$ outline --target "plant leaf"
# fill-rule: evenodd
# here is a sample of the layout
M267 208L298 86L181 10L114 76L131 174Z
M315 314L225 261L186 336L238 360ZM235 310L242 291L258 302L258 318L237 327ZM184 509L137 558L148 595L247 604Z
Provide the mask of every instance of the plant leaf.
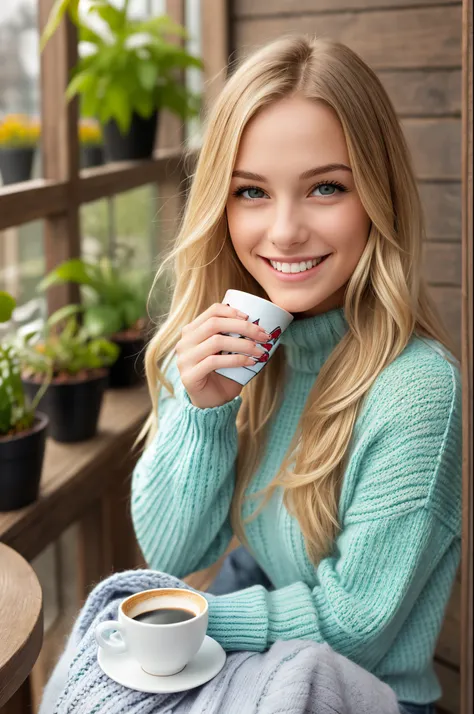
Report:
M38 285L38 290L43 291L54 285L64 284L66 282L70 282L81 285L87 285L94 289L97 289L96 283L91 276L88 264L81 259L74 258L64 262L52 270Z
M14 298L8 293L0 290L0 323L9 321L11 318L13 310L16 306L16 302Z
M49 329L60 322L69 318L74 315L76 315L84 310L83 305L74 304L70 304L58 309L48 319L45 326Z
M123 325L119 309L109 305L95 305L86 309L84 315L84 327L88 332L91 337L107 336L119 331L122 329Z
M48 20L40 41L40 51L42 52L47 43L58 28L66 12L69 12L71 19L77 23L79 0L56 0L56 1L49 15Z

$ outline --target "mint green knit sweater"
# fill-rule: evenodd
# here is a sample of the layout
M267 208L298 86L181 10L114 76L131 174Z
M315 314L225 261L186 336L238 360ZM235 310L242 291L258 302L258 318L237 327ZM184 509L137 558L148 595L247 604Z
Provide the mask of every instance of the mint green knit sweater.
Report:
M461 508L461 387L458 369L446 360L438 343L414 337L401 355L381 373L367 395L354 427L339 503L340 532L332 553L315 567L308 558L299 525L283 505L278 491L260 515L246 526L247 540L258 562L275 586L274 592L259 586L209 600L210 616L208 632L228 650L242 649L263 651L278 639L304 638L327 643L392 686L400 700L426 704L439 698L440 688L432 666L433 653L460 556ZM160 397L160 426L157 435L141 457L132 476L132 512L136 533L149 566L179 577L211 565L224 552L232 536L228 512L233 492L237 446L236 418L241 402L240 397L221 407L202 410L191 405L173 362L167 372L175 388L175 399L163 391ZM272 422L264 457L248 491L256 492L272 480L286 452L314 380L327 357L348 328L342 310L334 310L316 317L294 321L282 338L289 368L281 407ZM256 506L255 500L244 507L244 517Z

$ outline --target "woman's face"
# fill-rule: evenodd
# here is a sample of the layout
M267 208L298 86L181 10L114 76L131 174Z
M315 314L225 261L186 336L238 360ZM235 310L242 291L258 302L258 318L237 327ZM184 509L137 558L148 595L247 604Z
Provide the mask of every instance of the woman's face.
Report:
M334 111L322 103L316 103L301 97L290 97L282 100L264 109L247 124L242 137L235 166L226 208L231 240L241 263L263 288L271 301L289 312L310 316L342 306L346 286L361 256L368 238L370 221L356 192L343 131Z

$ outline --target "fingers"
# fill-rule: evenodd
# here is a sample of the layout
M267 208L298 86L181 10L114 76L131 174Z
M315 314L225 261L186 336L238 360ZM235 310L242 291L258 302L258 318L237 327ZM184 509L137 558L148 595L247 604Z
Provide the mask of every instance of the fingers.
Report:
M217 354L205 358L189 370L182 373L181 376L183 384L187 388L198 383L205 378L212 372L218 369L227 368L232 368L249 366L257 364L255 359L241 354L223 355Z

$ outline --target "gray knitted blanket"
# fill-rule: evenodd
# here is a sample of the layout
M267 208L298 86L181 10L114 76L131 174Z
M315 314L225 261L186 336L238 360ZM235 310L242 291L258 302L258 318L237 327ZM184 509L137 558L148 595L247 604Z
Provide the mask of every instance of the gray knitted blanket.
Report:
M144 693L128 689L116 683L103 673L97 662L97 645L94 633L99 622L117 617L118 605L126 597L138 591L161 587L186 588L186 584L172 576L149 570L138 570L118 573L101 582L91 593L74 626L66 650L58 664L45 691L39 714L307 714L400 714L396 698L391 688L363 669L332 650L328 645L298 640L276 642L266 653L244 652L229 653L223 669L214 679L202 686L186 692L165 695Z

